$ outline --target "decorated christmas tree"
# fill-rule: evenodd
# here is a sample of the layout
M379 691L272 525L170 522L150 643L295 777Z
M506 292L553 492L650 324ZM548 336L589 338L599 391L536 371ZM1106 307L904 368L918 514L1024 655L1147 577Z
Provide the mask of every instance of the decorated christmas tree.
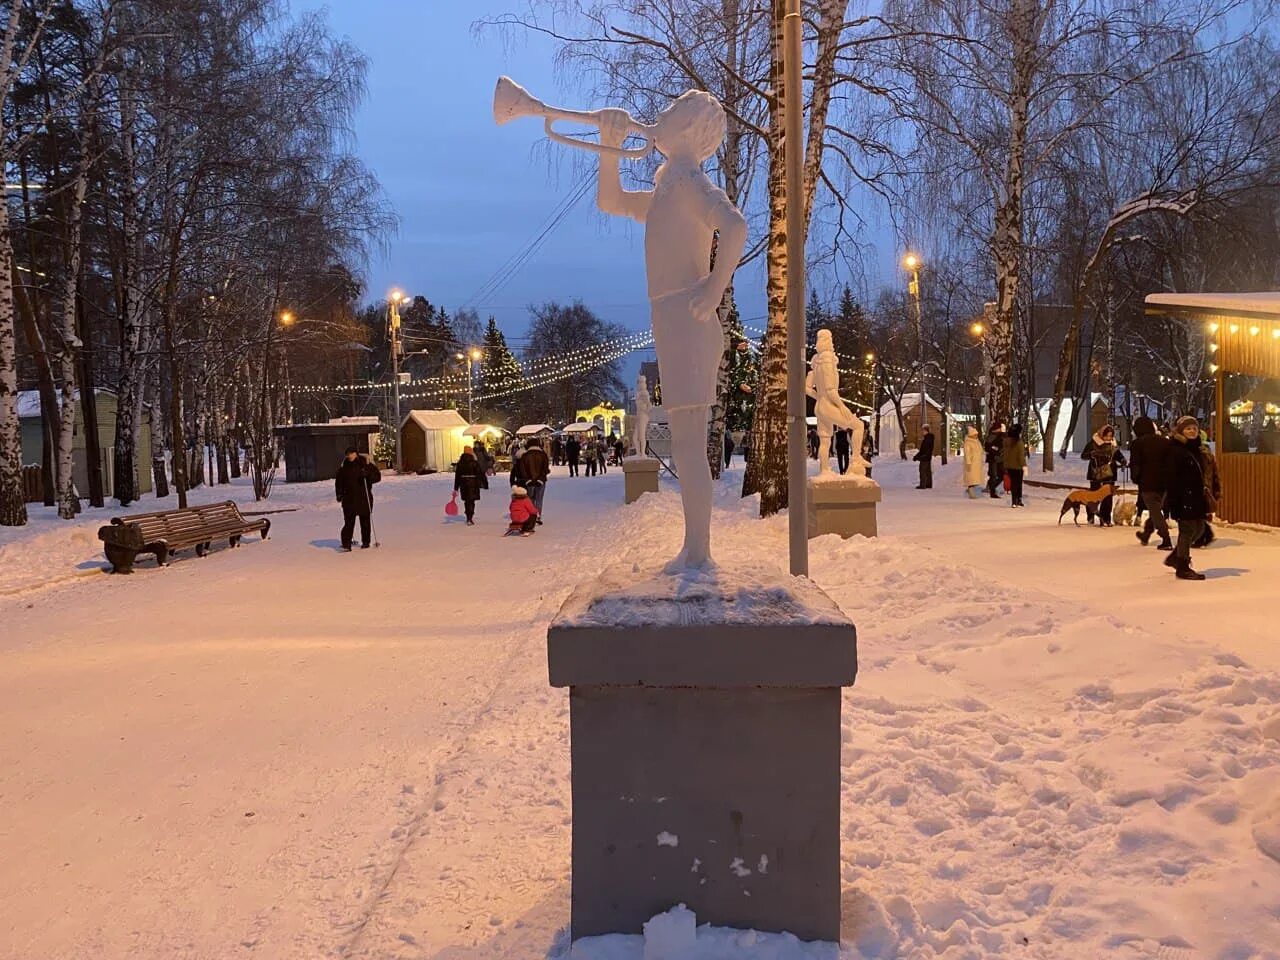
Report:
M480 390L482 395L491 398L495 395L508 395L525 387L524 373L518 361L507 345L504 334L497 326L495 319L490 316L482 342L483 356L480 367Z

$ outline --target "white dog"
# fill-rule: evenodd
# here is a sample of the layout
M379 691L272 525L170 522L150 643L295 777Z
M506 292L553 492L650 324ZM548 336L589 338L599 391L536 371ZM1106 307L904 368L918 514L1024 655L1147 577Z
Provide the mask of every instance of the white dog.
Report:
M1126 498L1116 505L1113 511L1113 524L1120 526L1131 526L1136 524L1136 501Z

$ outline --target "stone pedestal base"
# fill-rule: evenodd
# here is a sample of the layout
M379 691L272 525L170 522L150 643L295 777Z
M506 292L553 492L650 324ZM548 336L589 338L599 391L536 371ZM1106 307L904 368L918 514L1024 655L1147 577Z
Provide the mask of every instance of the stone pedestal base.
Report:
M642 931L643 922L681 902L695 912L699 923L793 934L807 941L840 939L840 688L855 681L856 629L815 585L779 575L743 583L731 574L696 584L660 577L626 589L619 574L605 572L620 589L573 595L550 627L548 641L551 684L570 687L573 820L572 938Z
M880 485L865 477L830 475L830 479L810 478L808 482L808 538L812 538L831 533L847 538L857 535L877 537L877 504L882 498Z
M659 491L659 480L660 462L653 457L625 457L622 464L624 476L625 504L632 503L645 493Z

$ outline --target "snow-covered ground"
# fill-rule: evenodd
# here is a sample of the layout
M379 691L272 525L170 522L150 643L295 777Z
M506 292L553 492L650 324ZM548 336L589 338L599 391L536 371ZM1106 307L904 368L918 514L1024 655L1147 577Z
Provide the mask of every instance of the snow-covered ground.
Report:
M0 958L539 958L567 954L569 811L567 695L546 685L545 626L574 586L614 561L674 553L679 538L679 497L670 489L623 508L620 471L601 478L552 479L545 525L534 538L503 539L503 482L482 501L476 528L443 522L449 478L390 478L377 488L379 549L340 555L331 484L278 486L271 539L158 569L146 558L132 578L103 576L93 517L0 533ZM843 854L845 958L1280 958L1280 650L1274 625L1280 534L1221 527L1217 544L1196 556L1207 582L1181 583L1125 530L1056 525L1058 492L1030 489L1028 509L961 496L958 461L937 470L934 491L914 491L913 465L880 460L875 475L886 486L878 540L813 540L813 577L859 626L861 674L844 701ZM719 558L785 561L786 518L754 519L755 504L734 497L735 470L720 489L714 538ZM786 958L834 954L769 937L705 932L706 956ZM575 950L590 960L641 956L638 941L616 939Z

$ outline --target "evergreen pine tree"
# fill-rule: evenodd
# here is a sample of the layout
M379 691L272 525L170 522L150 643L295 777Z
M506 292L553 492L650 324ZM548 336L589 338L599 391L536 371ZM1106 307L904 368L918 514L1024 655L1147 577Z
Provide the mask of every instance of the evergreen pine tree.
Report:
M809 299L805 309L805 348L806 360L815 348L817 331L827 326L829 319L818 299L816 288L811 287Z
M482 341L483 356L480 369L480 384L483 394L508 394L524 387L525 380L523 371L518 361L507 345L504 335L497 325L494 317L490 316Z
M729 375L730 379L726 409L726 429L730 432L750 432L756 403L756 390L760 369L760 348L754 349L739 324L733 328L732 353Z

